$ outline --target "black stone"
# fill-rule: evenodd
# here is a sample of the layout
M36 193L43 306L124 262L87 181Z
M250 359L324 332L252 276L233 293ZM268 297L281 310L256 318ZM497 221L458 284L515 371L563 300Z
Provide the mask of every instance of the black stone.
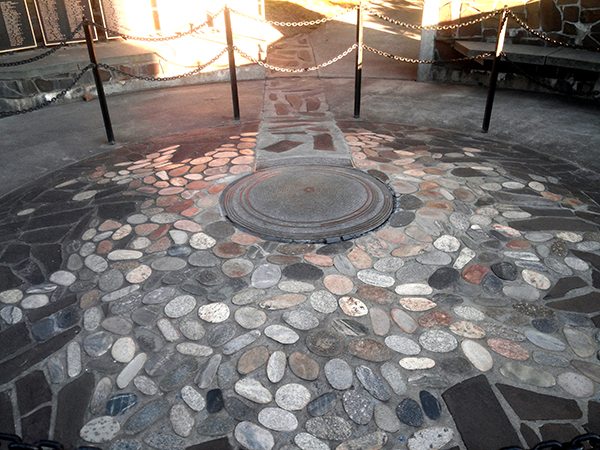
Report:
M559 328L558 324L556 321L549 319L532 319L532 324L538 331L549 334L552 334L557 332Z
M219 221L211 223L206 226L204 231L209 235L215 238L220 239L229 237L235 233L235 229L230 223L223 221Z
M47 273L52 273L60 270L62 263L62 247L58 244L49 244L45 245L41 245L33 246L31 250L32 256L42 263Z
M212 414L217 413L223 409L224 405L224 401L221 389L211 389L206 394L206 399L207 409L208 413Z
M494 250L498 250L502 248L502 243L499 241L494 239L492 240L487 240L481 243L481 244L484 248Z
M528 448L533 448L541 441L535 432L535 431L525 424L523 422L520 429L521 433L525 440Z
M408 211L399 211L395 213L389 222L390 226L398 228L407 226L414 221L415 217L415 213Z
M411 426L415 427L419 427L423 424L424 420L423 412L420 407L418 403L414 400L410 398L404 398L396 408L396 414L402 423Z
M465 445L468 450L499 448L507 446L520 446L520 441L507 416L491 388L485 375L480 375L453 386L444 392L442 396L452 416Z
M520 231L537 231L560 230L577 232L596 231L596 226L581 220L568 218L554 217L550 218L542 217L538 217L530 219L510 222L507 225Z
M306 281L310 281L320 279L323 275L323 271L317 267L310 264L304 263L296 263L285 267L282 271L283 276L295 280Z
M194 445L186 448L185 450L234 450L229 441L228 437L224 437L215 440L207 441L203 443Z
M600 328L600 315L597 315L591 318L591 319L594 325L598 328Z
M587 431L591 433L600 434L600 403L595 401L588 401L588 423L584 427Z
M44 403L52 400L52 392L44 374L42 371L37 370L20 379L15 383L17 391L17 396L19 411L22 416L26 415Z
M456 375L464 375L469 373L473 371L473 365L465 358L459 356L456 357L445 359L439 362L440 367L446 372Z
M224 283L226 278L219 269L208 268L210 269L204 269L199 272L196 277L196 280L206 286L218 286Z
M438 269L429 277L428 282L429 286L435 289L442 290L447 288L451 286L457 282L460 278L460 273L455 269L451 267L442 267Z
M22 438L24 442L30 443L31 442L36 442L40 440L48 440L50 435L52 408L51 406L46 406L36 411L28 416L21 419Z
M583 414L575 400L546 395L507 385L499 384L495 385L521 420L576 420L581 418Z
M460 168L455 168L451 173L453 176L466 178L471 177L486 177L485 173L482 172L475 169L464 167Z
M423 410L426 416L431 420L438 420L441 416L442 411L440 402L429 392L424 390L419 392L419 396Z
M317 249L316 253L322 255L334 255L346 252L348 250L353 247L353 242L348 241L339 242L325 245Z
M596 292L592 292L587 294L580 296L558 301L550 302L546 304L548 307L560 310L573 312L586 313L595 313L600 311L600 293Z
M72 306L64 309L59 312L56 316L56 322L57 326L61 329L66 329L71 327L77 324L81 317L81 310L76 306Z
M592 276L592 286L596 289L600 289L600 271L594 270L593 269Z
M422 200L410 194L405 194L407 195L402 195L399 201L399 207L406 211L410 211L415 210L421 208L424 204Z
M0 361L11 355L21 351L31 343L33 342L30 336L25 322L21 322L6 329L0 333L0 342L3 342L0 346Z
M34 261L29 259L15 266L15 270L18 274L20 276L31 284L35 285L44 283L46 281L45 276L39 265Z
M333 409L337 405L336 396L333 392L329 392L318 397L309 402L307 406L307 410L311 416L315 417L318 416L322 416L326 414Z
M16 264L20 263L29 258L30 254L30 246L19 243L12 243L5 247L4 252L0 258L0 262L7 264Z
M58 395L56 418L54 436L54 440L58 441L68 448L76 448L79 441L79 431L83 426L85 422L86 412L91 399L94 386L94 375L90 371L85 373L62 388Z
M572 290L588 286L587 282L586 282L581 278L577 276L573 276L571 277L561 278L548 293L543 299L551 299L558 298L562 297Z
M487 296L494 297L502 295L503 284L501 280L497 277L493 275L487 275L483 281L481 285L484 292Z
M57 312L76 304L77 303L77 299L76 295L68 295L54 302L48 304L40 308L30 310L26 311L27 318L33 323L34 323L44 318L48 317Z
M207 335L207 344L212 347L218 347L223 345L229 341L235 336L236 332L236 328L235 324L231 323L224 323L212 328Z
M69 211L62 211L58 213L35 217L29 220L23 230L33 230L74 224L79 222L85 215L91 211L91 208L83 208Z
M12 404L9 391L0 392L0 430L3 430L4 433L11 434L15 434L15 427Z
M31 332L33 336L36 341L41 342L48 340L54 333L55 329L55 322L54 318L46 318L33 324L31 328Z
M577 436L581 434L577 428L571 424L565 423L567 424L545 423L539 429L543 441L547 441L554 440L560 442L569 442Z
M16 276L8 266L3 266L3 264L0 268L0 290L3 291L16 288L23 284L23 280Z
M227 412L235 419L239 421L252 420L254 417L253 408L249 406L240 399L236 397L226 397L224 400L224 405Z

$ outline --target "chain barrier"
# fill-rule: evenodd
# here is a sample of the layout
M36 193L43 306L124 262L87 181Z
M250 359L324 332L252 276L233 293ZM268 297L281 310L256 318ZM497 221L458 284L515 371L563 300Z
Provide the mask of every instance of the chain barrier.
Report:
M90 22L90 24L104 31L121 37L127 40L134 40L148 42L163 42L178 39L195 33L206 26L223 12L225 8L223 8L214 15L203 23L188 30L171 36L159 37L142 37L129 35L120 31L114 30L103 26L94 22Z
M552 85L534 77L526 72L514 62L503 52L501 55L515 70L531 82L551 91L552 91L567 95L575 95L593 99L594 100L600 100L600 91L596 90L589 93L578 93L562 88Z
M235 45L233 48L236 52L246 59L254 63L262 66L271 70L287 73L300 73L317 70L324 67L328 66L338 61L349 54L359 46L355 43L345 51L337 56L324 63L314 66L306 68L297 69L293 69L283 68L275 66L269 64L258 60L247 54L237 47Z
M561 443L555 440L541 442L531 449L532 450L600 450L600 438L597 434L589 433L582 435L576 437L569 442ZM520 447L514 446L512 447L505 447L500 450L524 450Z
M266 24L274 26L295 27L311 26L325 23L334 20L339 17L350 12L358 10L358 5L357 7L346 9L344 11L334 15L315 20L310 21L294 22L286 22L272 21L268 20L258 17L249 15L230 8L231 12L245 18L249 19Z
M600 47L591 47L563 42L552 38L548 36L543 33L537 31L532 28L517 16L514 12L507 8L506 8L510 16L522 27L527 31L535 36L553 44L569 48L585 50L595 52L600 52Z
M215 62L229 50L226 46L221 52L220 52L212 59L206 63L198 67L191 71L178 75L167 77L157 77L143 76L135 75L104 63L99 63L98 67L108 70L114 73L118 73L129 77L146 81L171 81L194 75L200 72Z
M8 443L7 447L9 450L16 449L39 450L53 449L60 450L65 450L65 447L59 442L47 440L41 440L37 441L33 444L24 443L21 437L14 434L0 433L0 447L2 447L2 442ZM80 446L75 450L102 450L97 447L93 446Z
M31 58L20 61L5 63L0 63L0 67L12 67L30 63L40 60L54 53L60 49L66 46L71 39L82 29L84 23L82 21L75 29L72 33L63 40L59 42L56 46L45 52L41 54Z
M471 61L492 56L495 54L491 52L469 57L465 57L443 60L425 60L410 58L402 57L390 54L385 52L371 47L367 45L363 44L364 49L381 56L401 62L413 63L418 64L439 64L452 62Z
M183 65L170 60L155 52L154 54L160 59L165 62L182 68L190 69L194 69L198 67L198 65Z
M0 119L3 118L23 114L28 113L39 110L48 106L56 102L65 96L68 92L72 90L85 74L85 73L93 68L94 64L90 63L80 71L80 72L74 79L70 86L63 90L50 100L45 100L41 103L39 105L22 110L11 111L5 112L0 111Z

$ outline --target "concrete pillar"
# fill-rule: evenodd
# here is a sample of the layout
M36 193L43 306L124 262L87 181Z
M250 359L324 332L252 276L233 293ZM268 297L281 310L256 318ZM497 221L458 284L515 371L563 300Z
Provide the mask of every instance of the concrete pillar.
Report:
M435 52L435 41L436 31L432 30L422 30L421 35L419 59L426 60L433 60ZM437 25L439 22L439 16L440 0L424 0L423 11L422 26ZM417 77L417 81L422 82L427 82L432 80L432 71L431 64L419 64Z

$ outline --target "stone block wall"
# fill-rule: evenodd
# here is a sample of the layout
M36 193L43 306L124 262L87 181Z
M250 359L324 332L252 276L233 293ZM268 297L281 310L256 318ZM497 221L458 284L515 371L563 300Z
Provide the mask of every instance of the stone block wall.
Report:
M511 0L441 0L440 7L440 24L457 23L465 23L485 13L502 8L506 5L532 28L547 35L552 38L565 42L593 47L600 47L600 0L535 0L531 1ZM499 16L489 20L452 30L440 31L436 34L438 38L456 38L472 40L495 41L497 35ZM533 36L521 27L514 20L509 20L506 43L519 43L531 45L545 45L545 41Z

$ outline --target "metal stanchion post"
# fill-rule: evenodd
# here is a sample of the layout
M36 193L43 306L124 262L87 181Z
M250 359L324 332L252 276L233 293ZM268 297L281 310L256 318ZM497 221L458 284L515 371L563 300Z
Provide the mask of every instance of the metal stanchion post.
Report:
M110 145L114 145L115 140L104 90L98 66L98 63L93 41L90 22L84 18L84 29L90 61L94 66L92 70L94 77L103 119L108 141Z
M493 104L496 89L498 74L498 65L503 49L504 41L508 20L508 12L506 6L501 16L498 32L496 48L490 78L488 93L482 128L483 134L488 132Z
M232 95L234 118L236 120L240 120L239 99L237 85L237 81L235 59L235 54L233 46L233 38L230 14L230 11L227 4L224 9L224 14L226 30L226 36L229 58L229 69Z
M357 11L357 28L356 32L357 40L357 51L355 75L355 86L354 117L359 119L360 115L361 91L362 74L363 56L363 20L362 1Z

